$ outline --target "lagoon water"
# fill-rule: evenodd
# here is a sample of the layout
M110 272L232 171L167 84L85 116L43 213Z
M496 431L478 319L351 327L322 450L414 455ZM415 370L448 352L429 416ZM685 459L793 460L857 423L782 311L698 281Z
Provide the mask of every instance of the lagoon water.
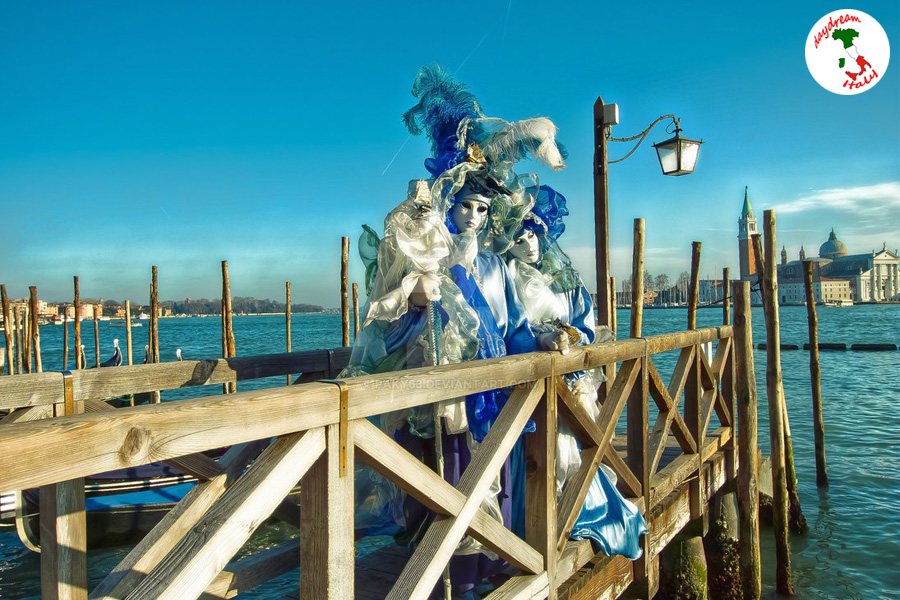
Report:
M900 410L900 352L820 352L828 471L831 487L822 493L816 490L809 377L809 354L803 350L782 352L785 392L790 416L801 503L810 528L808 535L791 537L794 584L798 598L860 599L900 597ZM863 305L849 308L819 307L820 341L850 343L900 342L900 305L879 306ZM221 353L220 319L214 317L160 320L161 361L175 360L175 349L181 347L185 359L211 358ZM39 598L39 556L24 550L13 530L0 529L0 598ZM284 317L274 316L235 316L234 325L238 356L280 352L285 348ZM293 350L338 347L340 343L340 315L293 315ZM644 311L644 335L684 330L687 311L680 309ZM782 342L802 345L807 339L806 311L804 307L781 307ZM90 585L94 585L127 553L128 547L89 551L88 558ZM40 330L45 370L62 368L62 326L47 326ZM765 402L765 352L756 350L755 360L759 405L759 440L764 453L768 453L767 409ZM774 538L770 527L761 530L764 597L774 597ZM296 571L257 589L249 598L275 598L296 589ZM114 322L100 322L101 359L111 357L114 337L124 342L124 328L110 327ZM269 546L289 533L276 525L267 526L249 542L253 548ZM221 386L163 392L163 400L219 393ZM698 327L714 326L721 322L721 309L705 309L698 312ZM148 327L134 329L135 362L142 362ZM753 309L754 345L766 340L761 309ZM92 323L83 321L83 336L89 364L94 364ZM239 389L284 384L284 377L239 384ZM671 353L655 361L666 379L676 357ZM628 310L618 310L620 329L627 330ZM356 552L365 554L372 546L359 546Z

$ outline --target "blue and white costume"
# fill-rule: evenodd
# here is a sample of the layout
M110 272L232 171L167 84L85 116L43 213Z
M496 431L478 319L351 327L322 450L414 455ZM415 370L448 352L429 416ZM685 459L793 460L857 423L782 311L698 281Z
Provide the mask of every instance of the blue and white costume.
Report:
M535 334L560 329L566 330L574 346L594 343L597 335L593 306L590 296L568 258L558 245L557 240L564 230L563 217L568 214L564 197L548 186L541 186L533 211L525 220L520 237L529 231L536 236L540 251L539 259L531 263L521 258L522 253L508 252L509 267ZM606 555L623 555L634 560L641 555L639 537L647 532L645 520L633 504L622 497L615 486L616 475L602 464L591 484L579 517L571 534L572 539L591 538ZM557 488L559 495L580 466L580 448L570 429L560 421L557 448ZM596 419L599 413L596 401L598 384L603 381L603 374L596 370L571 374L565 378L577 401ZM601 332L607 341L613 337L605 327Z

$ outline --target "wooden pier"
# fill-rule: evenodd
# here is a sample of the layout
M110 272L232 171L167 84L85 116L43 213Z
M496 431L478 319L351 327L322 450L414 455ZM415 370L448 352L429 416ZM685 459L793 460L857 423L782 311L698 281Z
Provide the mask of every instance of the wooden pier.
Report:
M0 379L0 456L7 457L0 472L0 491L41 487L41 579L44 598L229 598L300 566L297 588L300 598L427 598L440 581L445 566L462 537L469 534L514 566L517 573L491 591L489 598L616 598L624 593L651 598L658 589L660 552L690 522L703 522L711 496L737 477L735 377L753 340L735 348L732 325L573 348L568 355L544 352L337 380L332 379L348 361L350 349L25 374ZM198 483L92 591L87 584L83 478L99 473L161 461L197 478ZM500 387L515 389L457 486L453 487L370 422L368 417ZM438 515L414 551L390 546L355 562L354 465L368 464ZM635 561L594 553L589 542L568 540L589 485L602 462L617 473L619 489L638 506L649 524L642 559ZM482 500L529 418L539 429L526 436L526 539L521 539L481 509ZM220 384L276 375L278 387L114 409L104 399L190 386ZM561 377L566 373L614 364L597 422L575 400ZM558 499L556 495L555 440L558 417L569 425L582 444L582 467ZM274 516L298 529L298 538L239 560L233 559L261 523ZM657 354L678 354L673 372L664 377L656 365ZM284 375L303 373L301 384L284 387ZM286 497L299 481L301 490L299 506ZM202 452L230 446L218 461ZM710 342L716 345L711 358L703 350Z

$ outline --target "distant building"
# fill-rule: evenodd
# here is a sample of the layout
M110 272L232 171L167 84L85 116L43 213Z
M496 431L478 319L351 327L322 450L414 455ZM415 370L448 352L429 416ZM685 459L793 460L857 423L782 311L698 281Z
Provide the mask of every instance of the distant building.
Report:
M80 320L91 320L94 316L94 308L96 307L98 316L102 314L102 305L98 304L86 304L80 304L80 311L79 316ZM70 320L74 320L75 316L75 309L74 305L70 304L65 306L65 314Z
M885 244L882 250L869 253L848 255L846 245L838 239L833 228L827 240L819 247L819 256L809 259L814 265L813 272L814 292L817 302L848 300L855 302L878 302L900 299L900 275L897 270L900 263L897 252L888 251ZM802 258L779 266L778 272L780 299L784 302L805 302L802 265ZM801 249L801 257L806 253Z
M845 244L840 241L833 229L827 240L819 247L819 256L807 259L814 263L813 274L813 285L816 302L851 300L855 302L878 302L890 300L900 300L900 280L898 251L888 252L885 243L881 251L850 255ZM740 262L740 278L756 286L760 279L754 254L751 236L758 233L756 220L749 201L747 187L739 221L738 243ZM802 261L807 260L806 250L801 246L798 260L789 261L787 249L783 246L781 253L781 263L778 267L779 302L787 304L805 303L805 292ZM755 304L761 300L758 292L754 291L751 297ZM701 304L705 282L701 281ZM711 293L713 287L710 281L707 286Z
M748 189L745 185L745 193L743 205L740 218L738 222L739 228L738 240L740 267L740 276L741 280L748 280L754 283L757 281L757 266L755 258L751 236L758 233L757 225L757 221L752 211L749 199Z

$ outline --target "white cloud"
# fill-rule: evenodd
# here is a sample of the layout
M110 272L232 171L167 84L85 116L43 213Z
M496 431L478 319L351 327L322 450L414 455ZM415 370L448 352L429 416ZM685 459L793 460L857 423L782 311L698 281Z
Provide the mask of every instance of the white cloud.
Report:
M802 212L812 209L827 209L867 214L900 207L900 182L895 181L865 186L817 190L793 200L775 206L776 211L781 214Z

